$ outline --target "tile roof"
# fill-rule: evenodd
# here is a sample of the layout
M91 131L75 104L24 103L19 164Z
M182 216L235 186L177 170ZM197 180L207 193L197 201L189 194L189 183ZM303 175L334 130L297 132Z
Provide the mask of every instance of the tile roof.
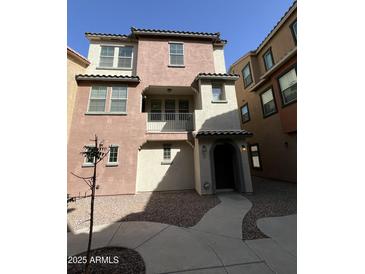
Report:
M182 31L169 30L153 29L147 29L131 27L132 34L133 33L138 33L138 32L142 33L161 34L173 34L184 35L203 36L210 36L219 38L220 34L219 32L214 33L204 32L200 32Z
M123 34L113 34L103 33L99 33L85 32L85 36L87 37L90 36L94 36L111 37L123 38L127 38L130 36Z
M233 80L237 80L240 76L237 74L218 73L217 73L199 73L196 77L196 79L220 79Z
M245 130L199 130L195 135L195 137L204 136L208 136L225 135L236 135L251 136L252 134L252 133Z
M75 77L77 81L95 80L98 81L116 81L135 82L140 82L140 78L138 76L118 75L103 75L85 74L79 74Z

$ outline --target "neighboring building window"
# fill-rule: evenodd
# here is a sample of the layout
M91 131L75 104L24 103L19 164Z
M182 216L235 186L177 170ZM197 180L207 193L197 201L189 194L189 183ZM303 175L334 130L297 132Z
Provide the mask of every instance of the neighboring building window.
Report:
M105 107L107 91L107 87L101 86L93 86L91 90L89 105L88 112L105 112Z
M223 91L222 84L214 84L213 82L212 87L212 91L213 101L220 101L225 100L224 92Z
M163 149L163 160L166 161L171 161L171 145L169 144L164 144Z
M113 67L114 53L114 47L110 46L102 46L101 49L100 59L99 66L102 67Z
M180 66L184 65L184 52L183 43L169 43L170 51L169 49L170 61L170 65L175 66Z
M248 104L247 103L241 107L241 111L242 123L248 122L250 119Z
M262 105L263 113L264 117L266 117L276 112L277 111L273 93L272 89L271 88L266 91L260 94Z
M243 69L242 72L243 79L244 83L244 87L246 87L252 83L253 82L251 73L250 64L249 62Z
M295 20L290 26L294 41L295 41L295 45L297 42L297 21Z
M255 144L250 146L250 150L252 165L253 168L260 169L261 167L261 163L260 159L259 148L258 144Z
M112 145L110 146L109 157L108 164L117 164L118 162L118 146L114 145Z
M150 120L154 121L158 120L157 121L161 120L161 100L151 100L151 115Z
M285 105L295 101L297 98L297 79L296 68L294 68L279 78L279 84L283 102L283 105Z
M265 67L266 70L269 70L274 64L274 62L271 49L270 47L265 53L263 56Z
M112 92L110 108L110 112L121 112L125 113L126 112L127 96L127 86L113 86L112 88Z
M119 47L118 66L118 67L123 68L132 68L133 51L133 47L131 46L126 46L124 47Z
M187 113L189 113L189 101L187 100L179 100L179 114L180 112L179 116L179 120L188 120L189 116Z
M175 100L167 99L165 101L165 110L166 120L175 120Z

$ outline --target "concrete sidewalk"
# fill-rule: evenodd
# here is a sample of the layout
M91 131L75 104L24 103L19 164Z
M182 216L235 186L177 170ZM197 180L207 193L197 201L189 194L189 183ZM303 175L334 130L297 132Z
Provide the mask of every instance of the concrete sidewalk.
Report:
M247 241L242 241L242 220L244 216L251 208L251 202L238 193L223 193L218 195L221 203L212 209L202 218L198 224L190 228L183 228L165 224L149 222L124 222L103 226L99 226L94 229L93 248L99 248L105 246L121 246L133 249L140 253L145 262L147 273L264 273L296 273L296 255L294 245L290 243L293 233L286 233L291 228L285 229L279 228L294 224L294 217L284 218L280 217L274 218L267 218L258 224L265 234L272 235L273 239L263 239ZM87 229L77 231L77 234L68 234L68 255L74 255L86 250L88 233ZM280 235L281 230L286 235Z

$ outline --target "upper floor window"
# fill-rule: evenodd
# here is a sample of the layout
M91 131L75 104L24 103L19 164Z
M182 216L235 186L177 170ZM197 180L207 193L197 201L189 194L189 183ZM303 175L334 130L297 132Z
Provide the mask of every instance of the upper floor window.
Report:
M213 101L224 101L225 99L224 91L222 85L223 84L213 83L212 86L212 91Z
M274 64L274 62L272 52L270 47L264 54L263 57L266 71L267 70L269 70Z
M295 101L297 98L297 79L296 68L292 68L292 69L280 77L278 78L279 82L279 85L282 97L283 105L286 105L290 103Z
M123 68L132 68L133 51L133 47L131 46L126 46L124 47L119 47L118 66L118 67Z
M113 67L114 55L114 50L115 48L111 46L102 46L101 49L99 66L102 67Z
M295 20L290 26L294 41L295 41L295 45L297 41L297 21Z
M248 104L247 103L241 107L241 111L242 123L248 122L250 119Z
M253 82L252 76L251 74L250 63L247 63L245 67L243 68L242 73L244 84L244 86L245 88Z
M184 64L184 48L183 43L175 43L171 42L173 43L169 43L169 51L170 65L173 66L183 66Z
M261 96L261 100L263 112L264 117L266 117L272 114L276 113L277 110L272 89L271 88L266 91L262 93L261 92L260 98Z
M107 93L107 87L103 86L93 86L91 90L90 98L89 102L89 106L88 111L91 112L105 112L106 99Z
M127 86L113 86L112 89L112 93L110 101L110 112L120 112L124 113L126 112L127 96Z

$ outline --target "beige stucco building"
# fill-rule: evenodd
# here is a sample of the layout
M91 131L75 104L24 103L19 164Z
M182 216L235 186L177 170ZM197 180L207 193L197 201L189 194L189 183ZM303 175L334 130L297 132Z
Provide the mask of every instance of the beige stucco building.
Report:
M87 59L77 52L71 48L67 47L67 139L69 139L69 133L72 121L74 106L75 108L75 103L78 86L75 78L77 74L83 73L90 63Z
M88 58L90 64L84 73L77 75L78 89L68 151L68 174L72 172L84 176L90 175L92 164L90 159L84 159L80 152L96 133L110 149L109 156L99 163L97 195L131 194L146 191L161 191L194 189L201 195L214 193L220 189L234 189L240 192L252 192L252 188L247 149L247 140L252 134L240 128L240 120L235 89L235 82L240 76L226 73L224 54L224 47L227 42L221 38L219 33L209 33L143 29L131 28L131 33L127 35L95 33L85 33L90 43ZM72 196L82 195L89 190L78 178L68 175L68 192Z

